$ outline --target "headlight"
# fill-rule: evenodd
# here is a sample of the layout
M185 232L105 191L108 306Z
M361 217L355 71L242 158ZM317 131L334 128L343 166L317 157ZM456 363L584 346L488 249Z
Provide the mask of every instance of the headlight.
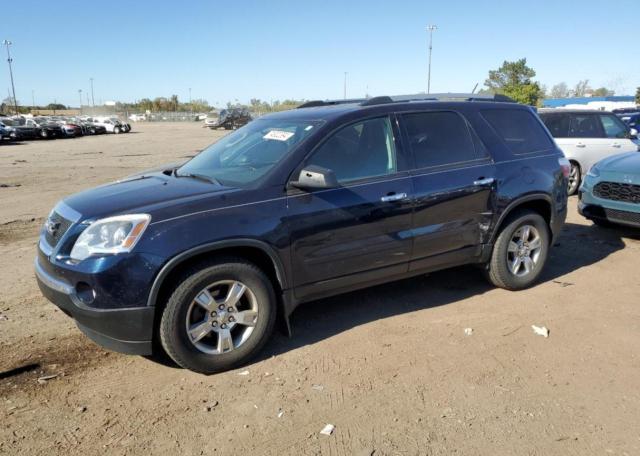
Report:
M596 178L600 176L600 172L596 165L593 165L589 170L587 173L587 176Z
M92 223L88 228L84 230L75 243L70 255L72 259L81 261L94 254L116 254L131 251L143 234L151 219L150 215L146 214L134 214L111 217L98 220Z

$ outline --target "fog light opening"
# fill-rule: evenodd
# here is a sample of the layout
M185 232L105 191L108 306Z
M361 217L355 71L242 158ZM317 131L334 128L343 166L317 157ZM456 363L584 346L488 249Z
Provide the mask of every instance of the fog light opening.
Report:
M77 283L75 288L77 297L85 304L91 304L95 300L96 294L93 288L88 284L84 282Z

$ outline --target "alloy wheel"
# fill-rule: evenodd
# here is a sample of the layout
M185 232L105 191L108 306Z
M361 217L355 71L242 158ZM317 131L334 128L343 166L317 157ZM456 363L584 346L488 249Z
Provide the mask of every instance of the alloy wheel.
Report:
M579 168L575 163L571 163L571 167L569 176L568 181L568 192L570 196L575 193L580 183Z
M542 243L540 234L534 226L526 224L517 229L512 236L508 246L507 255L507 265L511 273L519 277L523 277L529 274L536 268L540 258L542 249Z
M258 302L254 294L249 287L238 281L229 280L215 282L199 292L192 301L187 311L186 318L186 329L188 340L202 353L218 355L230 352L242 346L250 337L255 327L258 317Z

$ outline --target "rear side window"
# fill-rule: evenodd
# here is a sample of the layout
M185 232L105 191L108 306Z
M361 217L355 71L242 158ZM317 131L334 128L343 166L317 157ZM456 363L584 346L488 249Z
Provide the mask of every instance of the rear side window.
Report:
M540 117L543 122L549 130L554 138L567 138L569 134L570 123L570 119L569 115L561 114L541 114Z
M554 147L553 143L533 113L528 110L518 109L496 109L492 110L483 110L482 115L489 124L502 139L513 154L518 155L526 154L548 150Z
M600 120L606 136L608 138L627 138L627 129L623 122L613 115L600 115Z
M426 113L404 114L402 118L408 137L410 146L415 158L416 168L421 168L446 165L474 160L481 158L476 152L472 138L465 120L459 114L452 112L430 112Z
M604 134L600 123L597 116L593 114L572 114L570 126L569 137L578 138L603 138Z

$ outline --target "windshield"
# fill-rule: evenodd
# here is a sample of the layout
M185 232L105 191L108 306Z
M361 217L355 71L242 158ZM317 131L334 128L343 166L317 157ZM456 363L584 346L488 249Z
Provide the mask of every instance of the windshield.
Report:
M224 185L241 186L252 183L267 173L273 166L287 155L292 149L312 132L321 123L316 121L301 121L260 119L254 121L226 136L203 151L176 171L177 176L190 175L200 175L212 178Z

